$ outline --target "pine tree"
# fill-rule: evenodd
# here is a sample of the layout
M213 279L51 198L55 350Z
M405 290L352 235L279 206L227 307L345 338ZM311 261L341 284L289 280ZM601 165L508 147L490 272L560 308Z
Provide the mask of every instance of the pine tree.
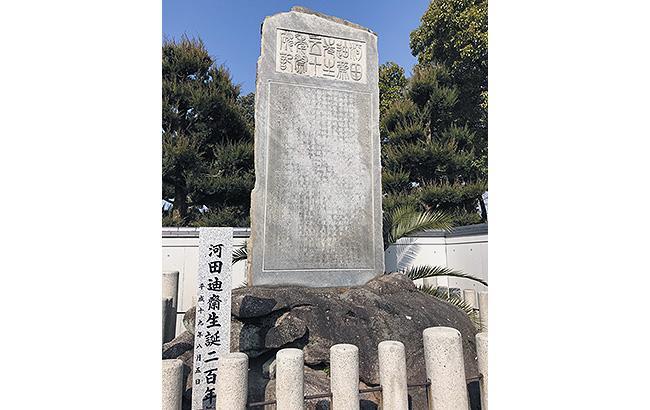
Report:
M421 19L421 25L409 35L412 54L417 57L419 66L444 66L458 92L458 100L453 109L453 114L457 125L466 127L475 134L474 143L475 154L482 172L482 178L487 180L488 102L488 0L437 0L431 2Z
M380 105L380 116L383 116L387 110L395 101L403 99L404 95L404 91L407 84L407 80L403 68L393 62L386 62L380 66L378 82Z
M413 55L417 57L419 65L440 65L445 66L458 90L458 102L454 108L457 121L465 124L487 143L487 103L488 81L488 0L437 0L431 2L421 19L421 25L411 33L410 44Z
M420 26L411 33L410 45L413 55L419 59L413 75L403 87L402 98L393 98L396 93L385 93L389 98L381 112L382 156L383 165L384 209L389 210L401 205L407 205L425 210L442 210L452 213L456 225L464 225L488 220L481 196L487 189L487 0L433 0L422 17ZM380 68L380 79L394 77L396 67L386 64Z
M454 85L448 71L442 66L417 66L404 91L404 97L392 102L380 120L382 147L384 209L387 213L400 206L416 207L424 211L444 211L451 214L455 224L464 225L481 222L481 215L477 212L478 199L486 189L480 166L475 154L476 134L467 127L458 125L455 110L458 99L458 87Z
M245 115L244 104L238 99L240 91L238 86L234 85L226 68L215 64L200 39L183 38L178 41L166 40L163 45L162 79L162 143L163 153L162 164L163 198L173 203L172 215L163 213L163 225L228 226L247 226L250 203L250 192L254 184L252 125Z

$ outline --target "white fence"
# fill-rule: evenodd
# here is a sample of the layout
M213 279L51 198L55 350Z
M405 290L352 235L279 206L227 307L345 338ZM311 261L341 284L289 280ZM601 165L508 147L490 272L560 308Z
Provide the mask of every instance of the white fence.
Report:
M453 268L488 281L487 251L488 243L488 228L486 224L456 228L450 232L434 231L423 232L400 240L385 252L385 267L388 273L416 265L432 265ZM198 267L198 228L162 228L162 259L163 271L178 271L178 298L175 305L179 312L184 312L193 305ZM479 283L465 279L449 277L440 277L435 280L427 279L428 284L461 289L473 289L477 291L487 291L487 288ZM246 262L242 261L233 265L233 288L246 285ZM239 247L250 237L250 228L234 228L234 246ZM180 315L176 325L176 335L185 330Z
M304 359L302 349L281 349L276 355L276 383L275 400L256 403L248 403L248 357L243 353L229 353L220 359L216 383L216 410L241 410L275 404L276 408L286 410L303 410L306 399L323 398L331 400L333 409L343 409L358 410L360 398L359 381L359 359L357 346L348 344L338 344L330 347L330 392L309 396L304 396ZM464 366L461 334L455 329L447 327L432 327L424 330L423 337L427 383L422 385L427 389L428 410L466 410L470 407ZM408 389L407 380L405 349L400 341L382 341L378 346L380 385L375 391L381 391L381 409L386 410L408 410ZM177 371L163 372L163 410L178 410L183 387ZM476 334L478 368L481 394L481 409L488 410L487 383L488 379L487 358L487 332ZM169 360L163 367L167 369L182 366L182 362Z
M385 254L385 267L387 271L395 271L404 269L410 266L427 265L449 267L488 281L488 224L481 224L456 228L450 232L434 231L423 232L401 239L395 244L388 248ZM450 277L440 277L436 279L426 279L425 283L433 285L462 289L473 289L477 291L487 291L487 287L477 282L466 279Z
M163 272L178 272L178 279L177 308L178 312L184 312L196 303L192 300L195 298L198 267L198 228L162 228L162 260ZM233 265L232 282L234 288L246 285L246 261L242 261ZM233 248L241 247L250 235L250 228L234 228ZM176 326L176 335L182 333L185 329L182 323L182 315L178 315Z

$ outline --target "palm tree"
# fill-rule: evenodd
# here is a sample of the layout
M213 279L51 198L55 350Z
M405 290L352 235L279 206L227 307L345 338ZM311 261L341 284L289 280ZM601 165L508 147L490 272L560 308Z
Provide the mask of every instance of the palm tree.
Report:
M232 261L233 265L234 264L243 260L247 260L248 258L247 245L248 241L246 240L240 247L233 250Z
M412 205L402 205L384 213L383 224L384 250L394 244L401 238L424 230L437 229L448 231L452 228L452 217L447 213L440 211L428 211L422 212ZM487 282L481 279L447 267L423 265L409 267L398 271L413 280L444 276L458 277L472 280L487 286ZM433 286L423 284L415 286L420 291L456 306L465 312L478 327L480 322L475 309L461 298Z

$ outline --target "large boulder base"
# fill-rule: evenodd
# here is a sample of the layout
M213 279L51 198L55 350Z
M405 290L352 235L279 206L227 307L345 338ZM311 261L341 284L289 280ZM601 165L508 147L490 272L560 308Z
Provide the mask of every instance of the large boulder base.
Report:
M376 386L380 383L377 350L378 343L385 340L397 340L405 344L406 352L408 384L418 384L426 381L422 332L428 327L441 326L451 327L460 331L463 344L466 378L478 377L475 342L476 329L466 314L456 307L417 290L410 279L401 274L379 276L361 287L345 288L314 288L291 286L266 286L238 288L232 291L232 312L231 351L242 351L250 357L249 401L262 401L274 398L274 389L268 371L264 372L262 366L274 357L279 349L293 347L302 349L305 357L307 394L328 392L327 373L329 366L329 348L336 343L350 343L359 347L359 370L361 385ZM185 334L178 337L179 348L174 348L174 340L165 345L165 356L169 357L171 352L182 351L185 357L191 357L187 345L189 337ZM424 390L419 388L410 390L413 408L426 408ZM189 309L184 318L185 326L193 333L194 309ZM320 401L317 408L327 408L328 403ZM371 398L364 395L363 399L377 401L378 394Z

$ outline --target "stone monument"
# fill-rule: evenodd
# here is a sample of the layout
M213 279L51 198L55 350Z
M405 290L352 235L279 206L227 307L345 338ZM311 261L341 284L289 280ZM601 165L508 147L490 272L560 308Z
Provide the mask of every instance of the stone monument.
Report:
M378 119L379 115L377 36L367 28L295 6L291 11L267 17L262 24L261 55L257 63L255 153L256 184L252 194L251 217L252 229L249 247L251 258L248 273L248 285L302 285L318 287L362 285L384 271L381 194L381 170Z

